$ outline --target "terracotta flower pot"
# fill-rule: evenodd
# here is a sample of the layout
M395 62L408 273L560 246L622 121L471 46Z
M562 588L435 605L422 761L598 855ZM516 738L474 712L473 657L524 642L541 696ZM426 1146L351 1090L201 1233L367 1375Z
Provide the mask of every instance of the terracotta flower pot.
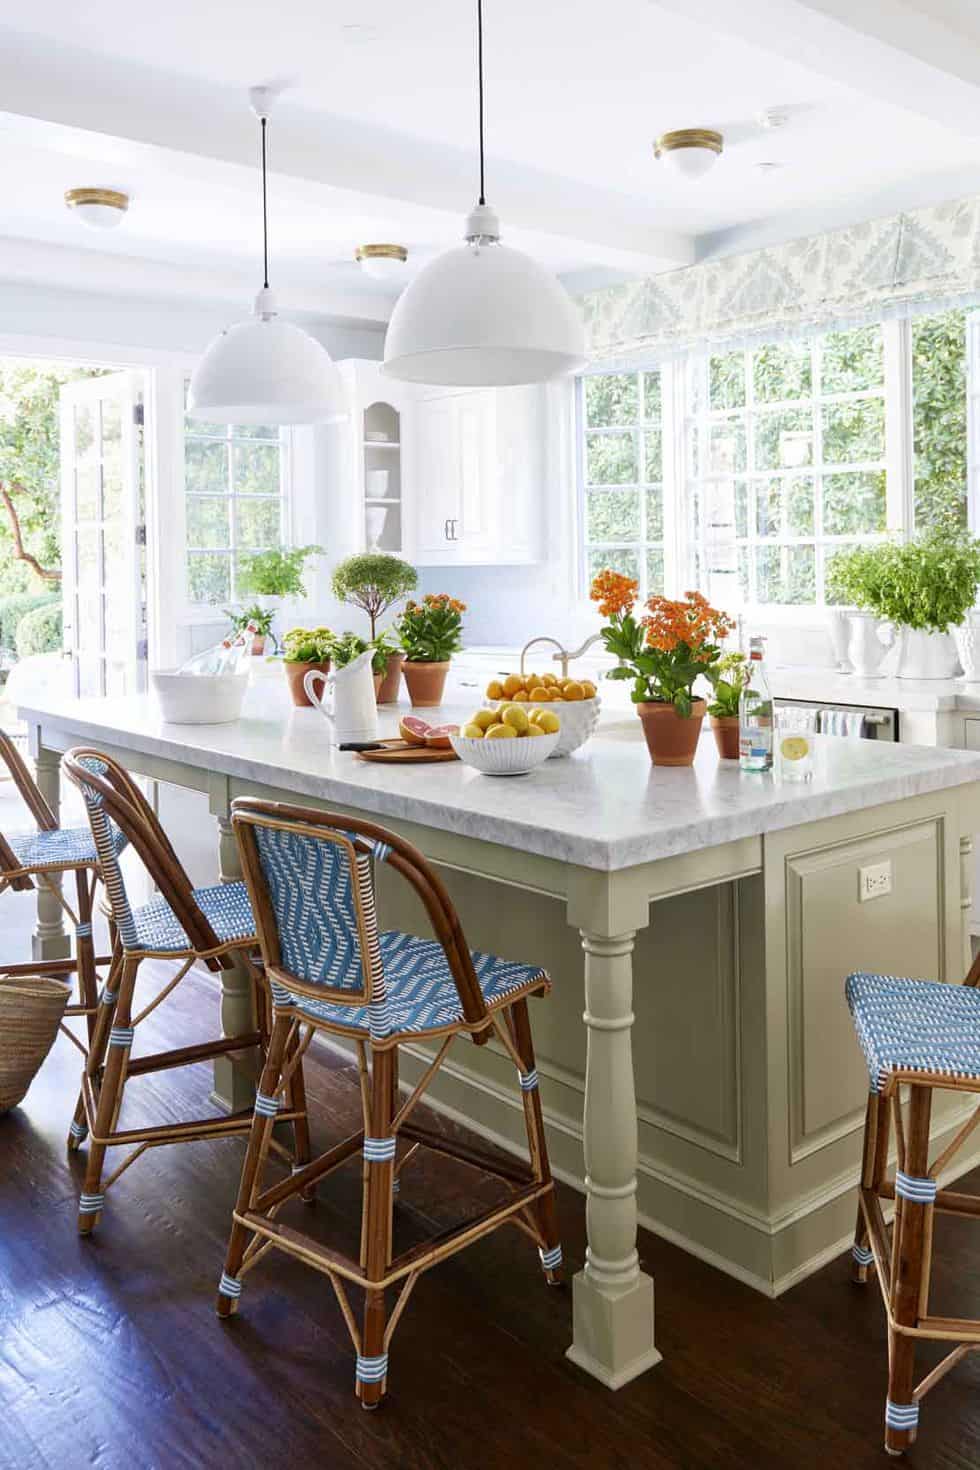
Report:
M397 703L400 689L402 670L404 659L404 654L400 652L390 654L388 658L387 670L383 676L378 696L378 704L390 704Z
M254 657L261 657L264 653L267 636L266 634L254 634L252 640L251 655Z
M304 690L304 680L306 673L312 670L317 670L325 674L329 672L331 667L329 659L322 661L285 661L283 665L286 673L289 689L293 704L298 707L311 707L311 701Z
M692 704L692 714L687 717L680 716L673 704L658 702L638 702L636 706L651 759L656 766L689 766L693 763L706 709L706 701L697 698Z
M735 715L719 717L711 716L710 722L718 752L720 758L728 760L739 760L739 717Z
M450 661L434 662L418 662L406 659L401 666L413 708L427 708L441 705L447 675L450 667Z
M376 703L380 701L380 693L385 675L378 673L372 673Z

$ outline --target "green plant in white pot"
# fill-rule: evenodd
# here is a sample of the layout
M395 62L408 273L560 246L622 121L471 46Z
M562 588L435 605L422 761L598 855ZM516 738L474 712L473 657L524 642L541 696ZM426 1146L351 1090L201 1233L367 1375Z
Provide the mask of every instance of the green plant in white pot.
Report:
M244 597L255 599L257 607L271 614L266 632L272 633L272 623L284 599L306 597L304 578L307 561L313 556L322 552L323 548L315 544L292 548L280 547L242 555L239 562L236 580L238 593Z
M957 671L957 651L952 632L960 627L974 603L980 575L980 544L961 527L940 523L905 543L890 542L857 548L836 558L831 570L830 583L832 594L892 626L899 643L898 677L933 679L954 677Z

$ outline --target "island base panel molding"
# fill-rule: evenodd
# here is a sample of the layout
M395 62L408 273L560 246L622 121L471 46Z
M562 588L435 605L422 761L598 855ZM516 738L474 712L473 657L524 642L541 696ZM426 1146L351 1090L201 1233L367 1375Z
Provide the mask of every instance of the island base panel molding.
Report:
M227 1112L236 1112L253 1106L258 1077L259 1054L254 1050L220 1056L214 1059L212 1101ZM244 964L235 955L232 968L221 972L221 1022L223 1035L240 1035L255 1027L252 981ZM241 882L242 873L236 841L225 804L224 812L218 812L219 856L219 876L222 883Z

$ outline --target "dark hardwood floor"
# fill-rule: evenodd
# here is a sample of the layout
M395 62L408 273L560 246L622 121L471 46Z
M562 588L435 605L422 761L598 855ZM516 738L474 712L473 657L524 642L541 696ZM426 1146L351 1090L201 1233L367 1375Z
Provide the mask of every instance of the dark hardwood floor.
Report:
M329 1283L309 1269L271 1254L246 1279L239 1315L224 1325L212 1311L244 1142L199 1143L145 1153L113 1189L97 1235L84 1241L75 1232L76 1201L85 1155L66 1156L63 1139L75 1094L77 1052L60 1040L22 1107L0 1119L0 1464L1 1470L313 1466L339 1470L490 1470L509 1465L628 1470L880 1466L886 1340L877 1290L852 1288L845 1256L774 1303L649 1234L641 1236L641 1257L656 1279L657 1337L665 1362L615 1395L565 1361L572 1295L545 1288L533 1246L517 1230L502 1229L421 1279L392 1344L389 1396L378 1413L364 1414L353 1396L353 1354ZM974 1470L980 1463L980 1371L971 1358L929 1396L910 1464L921 1470ZM405 1174L398 1228L405 1240L489 1202L495 1183L431 1156ZM935 1278L937 1298L959 1315L980 1315L980 1227L942 1221ZM310 1058L308 1080L315 1147L356 1124L356 1076L323 1050ZM186 1113L207 1103L208 1072L200 1069L133 1082L123 1117ZM192 977L153 1019L174 1046L207 1035L217 1013L212 982ZM359 1205L358 1169L351 1166L327 1181L312 1212L296 1205L304 1227L351 1238ZM583 1200L562 1188L560 1202L567 1264L578 1270L584 1251Z

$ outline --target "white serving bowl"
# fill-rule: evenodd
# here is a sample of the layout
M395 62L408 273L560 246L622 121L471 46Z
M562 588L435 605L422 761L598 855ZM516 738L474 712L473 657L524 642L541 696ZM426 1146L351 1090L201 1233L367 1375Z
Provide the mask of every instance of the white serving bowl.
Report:
M249 682L249 673L214 675L181 674L174 671L151 671L150 679L164 722L180 724L220 724L233 722L239 718Z
M561 732L549 735L508 739L475 739L453 734L449 737L453 748L461 761L484 774L496 776L512 776L526 774L544 763L554 751Z
M521 707L529 713L534 710L546 710L557 714L561 724L556 747L552 753L556 757L566 756L583 746L597 728L601 706L601 698L596 696L582 701L569 701L561 700L544 702L522 703ZM505 698L497 700L486 698L483 707L495 710L501 706L514 702Z

